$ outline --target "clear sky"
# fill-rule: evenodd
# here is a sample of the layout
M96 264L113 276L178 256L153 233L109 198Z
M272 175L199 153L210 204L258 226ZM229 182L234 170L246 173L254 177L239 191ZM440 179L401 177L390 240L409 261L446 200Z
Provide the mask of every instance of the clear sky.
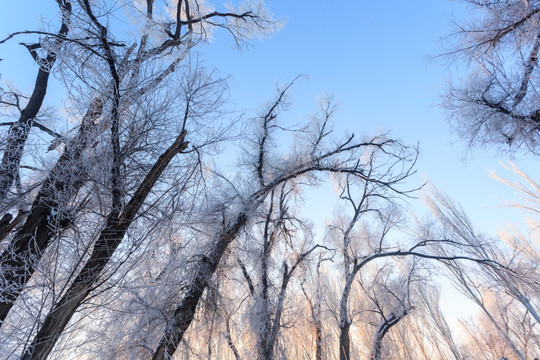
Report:
M450 32L452 18L463 18L469 16L461 3L442 0L388 1L362 1L350 0L335 2L316 0L266 1L276 18L286 21L283 29L264 41L254 40L249 48L240 51L232 49L233 41L226 33L216 33L216 41L202 50L204 59L208 65L217 67L223 75L232 74L230 82L232 99L238 108L255 109L272 95L276 85L290 81L299 74L306 74L310 80L300 80L293 89L294 106L289 115L292 122L298 122L306 114L313 113L316 97L324 92L333 93L342 105L336 119L336 131L347 129L358 134L375 132L380 129L390 130L394 136L412 144L420 142L421 155L418 164L418 184L428 179L439 188L461 203L474 222L484 231L494 231L497 226L521 217L510 217L509 212L497 207L504 200L512 200L512 192L503 185L489 178L487 172L492 169L506 173L498 163L508 159L490 149L476 149L464 162L465 146L451 132L446 122L444 110L437 106L448 77L461 75L456 68L442 61L430 62L425 59L439 52L439 39ZM4 1L1 4L0 38L13 31L37 28L41 15L44 22L50 22L53 29L57 28L56 7L54 1L36 0ZM3 81L12 81L24 90L31 90L36 68L26 50L17 44L25 39L20 37L0 46L0 73ZM534 160L522 156L516 159L517 164L532 175L536 175ZM53 85L48 94L48 100L62 95Z

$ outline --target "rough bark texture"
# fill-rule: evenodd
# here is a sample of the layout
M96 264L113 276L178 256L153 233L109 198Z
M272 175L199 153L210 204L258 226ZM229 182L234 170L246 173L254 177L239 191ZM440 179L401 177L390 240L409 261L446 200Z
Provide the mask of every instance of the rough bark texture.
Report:
M350 360L350 341L349 336L350 322L348 316L348 302L349 296L355 276L359 269L353 269L353 272L348 275L344 289L342 293L340 304L339 341L339 360Z
M57 217L62 213L56 214L53 213L65 208L84 183L84 170L80 165L79 160L90 138L95 120L101 115L102 107L101 101L95 101L84 118L77 135L70 143L51 171L49 176L42 185L33 203L30 213L22 227L18 230L10 244L0 256L0 262L2 277L2 282L0 288L0 325L4 321L20 293L33 274L36 264L40 259L55 232L59 229L57 225L67 226L69 222Z
M174 156L186 148L188 144L184 140L186 135L185 131L180 134L176 140L158 159L137 190L121 215L115 215L113 211L94 246L92 254L82 270L61 299L46 317L31 345L24 353L22 359L45 359L50 353L64 329L79 306L89 293L98 280L103 270L120 244L125 234L143 203L155 184Z
M322 324L320 320L316 320L315 325L315 335L316 349L315 360L323 360L322 347Z

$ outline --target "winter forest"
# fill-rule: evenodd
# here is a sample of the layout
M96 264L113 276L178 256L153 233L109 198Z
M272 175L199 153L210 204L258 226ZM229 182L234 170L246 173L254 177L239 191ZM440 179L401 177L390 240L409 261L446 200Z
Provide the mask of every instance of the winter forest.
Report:
M235 75L206 61L207 54L225 49L249 62L262 40L269 43L295 21L274 10L273 1L147 0L39 0L39 7L49 11L39 22L18 23L0 35L0 359L306 359L531 360L540 358L540 183L532 173L540 148L540 0L456 0L466 16L448 21L446 31L430 61L460 67L460 75L449 79L438 93L438 108L445 114L444 133L431 134L443 143L450 138L467 154L495 153L506 167L492 176L515 195L508 208L520 212L522 220L488 232L480 230L452 193L420 176L423 145L391 129L376 130L360 112L343 127L340 122L341 100L329 92L311 99L316 108L293 108L298 87L309 86L310 69L319 65L317 57L292 77L275 74L274 90L253 104L230 96ZM308 21L332 28L340 16L335 8ZM32 78L30 88L18 81L18 74L1 65L14 60L25 67L17 70ZM462 314L451 314L444 301L454 295ZM519 167L512 158L527 158L533 165L531 169ZM28 63L19 58L8 45L23 50ZM401 61L397 56L379 61L389 64ZM370 89L368 81L351 86ZM376 56L366 45L365 57Z

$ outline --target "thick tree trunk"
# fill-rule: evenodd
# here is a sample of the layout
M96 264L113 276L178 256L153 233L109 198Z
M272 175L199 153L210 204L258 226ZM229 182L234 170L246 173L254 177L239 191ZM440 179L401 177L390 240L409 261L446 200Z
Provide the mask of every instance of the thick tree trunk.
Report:
M316 319L315 326L315 335L316 349L315 360L323 360L322 347L322 325L320 321Z
M268 301L268 299L263 297L259 300L255 300L260 303L258 305L259 319L258 323L259 328L257 330L257 340L256 344L257 354L257 360L271 360L273 356L273 350L270 344L271 340L272 325L273 327Z
M235 238L246 223L248 218L246 214L242 212L237 218L216 240L210 253L206 256L201 257L196 266L195 275L187 291L179 305L175 311L172 325L168 327L153 356L153 360L162 360L169 359L173 355L182 339L185 332L189 327L192 321L199 301L209 281L215 272L223 254L228 246Z
M93 288L99 278L101 273L110 260L143 203L155 184L174 156L186 148L188 144L184 141L186 133L185 131L178 136L176 140L158 159L137 190L121 215L111 214L95 245L90 258L80 273L60 300L46 317L31 345L26 349L21 359L43 359L47 358L64 329L79 306Z
M340 329L339 344L339 359L342 360L350 360L350 338L349 336L350 324L348 321L343 324L340 324L339 331Z
M2 160L0 167L0 203L2 203L11 187L17 174L21 160L25 144L33 124L35 118L43 102L45 96L48 83L48 79L50 74L48 70L40 68L37 75L34 89L28 104L21 114L17 122L12 125L9 131Z
M2 324L20 293L33 274L37 263L48 246L53 235L59 230L58 225L68 226L70 219L60 219L62 212L84 183L85 172L79 161L93 131L95 120L101 115L102 105L100 100L96 100L87 112L77 135L70 143L51 171L49 176L42 185L33 203L31 211L22 227L14 237L12 241L0 256L0 266L2 277L0 285L0 324Z
M273 349L270 348L266 342L261 346L259 346L258 351L258 360L272 360L273 358Z
M1 241L20 223L29 215L29 212L27 212L19 210L19 211L16 217L12 220L13 216L11 214L7 213L3 216L1 221L2 223L0 226L0 241Z
M17 122L13 124L9 131L2 160L0 167L0 204L2 203L10 189L17 175L26 141L35 119L42 105L46 92L51 69L57 58L57 54L53 52L49 52L46 57L42 59L38 57L36 50L42 46L39 43L32 45L26 45L32 56L40 66L36 79L34 89L25 108L22 112ZM68 25L70 20L71 10L71 5L69 1L59 2L63 17L61 27L55 41L56 46L59 48L69 31Z

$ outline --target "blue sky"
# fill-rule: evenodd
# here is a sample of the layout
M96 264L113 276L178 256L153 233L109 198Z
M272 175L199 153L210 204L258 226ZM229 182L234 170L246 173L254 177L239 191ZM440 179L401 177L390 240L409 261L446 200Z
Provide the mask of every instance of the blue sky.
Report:
M290 114L293 121L313 111L316 97L323 92L332 93L341 104L341 109L336 118L336 129L362 133L373 133L381 129L390 130L393 135L411 144L420 143L421 154L418 164L418 183L428 180L460 203L481 231L494 232L496 228L512 221L522 221L522 217L513 210L500 208L502 201L511 201L515 197L511 190L487 175L491 169L504 176L507 172L498 163L508 161L508 157L491 149L475 149L466 156L466 147L450 130L444 109L438 106L449 78L461 78L468 69L466 65L449 64L446 60L428 61L430 57L440 53L440 40L452 31L451 21L471 17L461 2L440 0L392 1L343 1L333 5L327 1L292 1L267 1L275 16L286 21L284 28L269 39L254 41L249 49L239 52L231 49L231 41L222 36L207 49L209 63L232 75L231 84L232 97L242 107L255 108L272 94L276 84L287 82L300 73L307 74L310 80L297 82L293 90L294 106ZM512 161L533 176L538 174L533 157L516 154ZM423 212L422 201L413 201L416 211Z
M444 110L437 106L449 76L462 76L459 69L444 62L428 62L425 58L438 53L440 38L451 31L450 20L469 16L462 3L443 0L388 1L342 1L338 3L316 0L266 1L276 17L285 21L283 29L267 39L252 41L251 46L240 51L232 49L233 41L224 33L217 33L215 42L201 50L208 66L216 66L223 75L232 74L230 82L231 96L237 107L252 110L256 109L272 95L276 85L290 81L299 74L306 74L310 79L297 82L292 91L294 106L288 115L292 122L299 122L303 116L313 112L316 97L324 92L332 93L342 106L336 118L336 132L347 130L358 134L375 132L381 129L390 130L394 136L412 144L419 142L421 154L418 164L418 184L427 179L461 203L474 222L484 231L490 231L510 220L521 220L519 216L511 216L508 211L498 208L502 200L512 200L513 194L507 187L489 178L487 172L492 169L506 173L498 163L508 159L490 149L476 149L464 163L464 144L451 132L446 122ZM56 8L53 1L32 0L2 2L3 20L0 24L0 38L15 30L33 29L38 27L41 15L56 30ZM36 68L26 50L17 44L25 39L18 38L0 46L0 72L2 80L15 82L22 90L30 91L34 79ZM533 159L518 155L516 163L524 170L535 176ZM48 94L48 100L62 95L53 85ZM421 204L418 200L414 205L421 211ZM58 104L56 99L47 102Z

